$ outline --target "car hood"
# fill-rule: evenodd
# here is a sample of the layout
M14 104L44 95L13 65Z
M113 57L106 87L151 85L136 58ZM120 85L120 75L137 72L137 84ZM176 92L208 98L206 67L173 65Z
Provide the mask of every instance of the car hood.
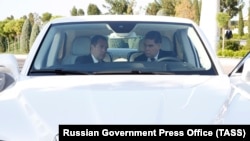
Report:
M86 76L57 76L33 77L21 80L15 84L16 89L10 89L0 96L0 112L6 112L0 119L7 119L6 125L15 123L19 126L15 118L11 119L8 117L19 116L19 122L23 119L26 122L19 123L20 127L27 122L33 128L40 130L52 131L56 132L59 124L209 124L213 123L220 110L230 93L230 84L227 76L201 76L197 75L189 76L153 75L94 75ZM9 110L12 112L7 112Z

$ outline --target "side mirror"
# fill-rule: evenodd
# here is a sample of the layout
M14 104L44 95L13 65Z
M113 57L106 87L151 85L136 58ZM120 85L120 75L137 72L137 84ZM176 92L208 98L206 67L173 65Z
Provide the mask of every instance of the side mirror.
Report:
M14 80L13 77L6 73L1 73L0 71L0 92L4 90L4 89L8 87L16 81Z
M242 72L242 77L241 75L242 80L247 81L245 82L250 82L250 58L248 58L244 63L243 69Z
M17 60L14 55L10 54L1 54L0 57L0 92L2 91L16 81L19 77L19 69L18 65Z
M0 92L4 89L5 83L5 75L2 73L0 73Z
M19 77L19 68L17 60L13 54L1 54L0 57L0 72L5 72L13 76L15 80Z

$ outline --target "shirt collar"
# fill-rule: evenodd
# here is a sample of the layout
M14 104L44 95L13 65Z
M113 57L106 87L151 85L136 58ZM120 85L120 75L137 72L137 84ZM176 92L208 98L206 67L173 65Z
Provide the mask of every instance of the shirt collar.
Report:
M156 56L153 58L156 60L158 60L159 52L158 52ZM147 61L151 62L150 58L148 58Z
M94 54L91 54L92 60L93 58L94 63L98 63L99 61L92 55Z

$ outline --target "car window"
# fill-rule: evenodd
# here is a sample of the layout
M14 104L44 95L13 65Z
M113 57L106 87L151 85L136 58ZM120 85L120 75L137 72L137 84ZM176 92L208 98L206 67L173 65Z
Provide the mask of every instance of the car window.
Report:
M63 24L52 24L46 33L40 45L35 58L29 72L29 75L56 75L55 70L65 71L83 72L87 74L102 74L106 73L113 74L121 73L130 74L136 72L142 74L146 73L155 74L189 74L210 75L214 75L218 74L215 70L205 46L195 28L190 24L151 22L89 22L73 23L68 22ZM108 47L104 56L102 64L98 63L77 63L79 59L88 56L94 58L89 54L94 50L92 41L95 35L99 35L104 36L107 40ZM155 62L150 62L146 60L136 61L138 57L149 57L150 43L145 41L145 35L151 31L155 31L159 32L161 37L160 48L163 52L162 55L159 51ZM91 62L97 62L97 59Z

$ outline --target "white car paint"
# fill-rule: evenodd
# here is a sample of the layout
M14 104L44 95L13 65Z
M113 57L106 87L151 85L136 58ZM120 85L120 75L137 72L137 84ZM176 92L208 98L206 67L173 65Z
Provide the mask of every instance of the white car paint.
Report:
M11 69L10 74L15 78L15 82L7 88L0 92L0 140L13 141L19 140L30 141L52 141L58 133L58 125L61 124L175 124L250 124L250 105L248 92L241 93L242 90L226 75L222 71L219 61L205 36L198 26L193 24L199 34L217 70L218 75L115 75L73 75L29 76L28 73L30 67L45 33L49 26L50 22L42 30L36 40L30 52L20 73L13 55L1 56L11 61L7 63L0 60L1 65ZM103 21L110 19L115 21L121 19L143 21L149 21L153 20L194 24L189 20L174 18L164 18L155 16L149 18L138 16L126 16L122 17L116 16L90 17L85 17L56 20L51 23L72 22L70 21L81 22L86 20Z
M227 100L230 89L229 79L226 75L220 77L200 76L146 76L119 76L119 81L116 76L95 76L95 80L92 76L53 76L30 78L21 81L15 85L16 90L10 89L1 94L0 111L5 111L1 117L1 121L5 121L4 126L0 126L0 130L3 135L6 135L5 132L11 131L20 133L25 132L32 132L37 133L36 137L49 139L51 140L57 132L59 124L217 124L217 117L220 113L223 103ZM27 137L27 140L33 140L29 137ZM225 83L221 87L220 83ZM8 110L4 107L10 107ZM15 136L9 136L14 138Z

